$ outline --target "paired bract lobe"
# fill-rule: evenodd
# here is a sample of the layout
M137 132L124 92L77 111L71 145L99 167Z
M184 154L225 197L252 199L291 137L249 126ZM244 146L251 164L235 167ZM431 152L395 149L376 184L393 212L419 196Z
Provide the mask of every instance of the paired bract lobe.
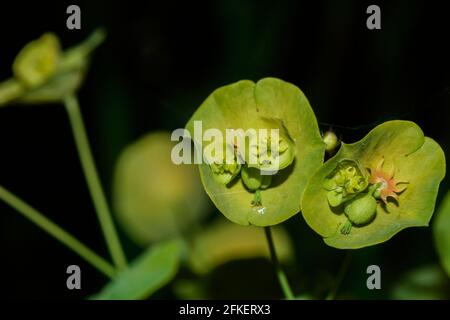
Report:
M224 146L224 150L231 150L233 156L228 163L223 159L203 162L199 167L204 188L218 209L231 221L243 225L270 226L284 221L300 211L300 203L307 181L323 162L325 145L322 141L315 116L305 96L296 86L276 78L266 78L255 83L246 79L217 89L203 102L186 125L186 127L194 141L196 148L203 152L209 146L202 138L194 135L194 122L201 121L203 132L209 129L218 129L225 138L228 130L242 130L241 140L234 140ZM262 129L270 131L265 137L259 135ZM278 136L271 136L271 129L277 129Z
M427 226L433 212L439 185L445 174L445 156L439 145L433 140L425 136L417 125L408 121L389 121L374 128L364 139L352 144L344 144L335 156L327 161L313 176L307 186L302 202L302 213L309 226L322 236L328 245L339 248L358 248L372 245L386 241L402 229L414 226Z

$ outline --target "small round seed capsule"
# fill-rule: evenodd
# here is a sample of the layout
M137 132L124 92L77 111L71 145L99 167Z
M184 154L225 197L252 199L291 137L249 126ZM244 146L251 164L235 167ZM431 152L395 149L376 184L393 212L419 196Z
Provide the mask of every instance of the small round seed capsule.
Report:
M263 189L267 189L270 185L272 181L272 175L262 175L261 177L262 179L260 189L265 190Z
M359 195L354 199L348 202L344 209L345 214L347 217L354 225L359 226L364 225L372 221L376 214L377 202L375 198L373 197L371 193L366 193Z
M245 186L245 187L251 191L255 191L259 189L260 189L261 185L262 185L263 179L259 169L245 166L242 170L241 173L242 180Z
M270 185L272 180L272 175L262 175L260 169L244 166L241 171L241 176L243 183L246 188L254 193L254 197L252 203L253 206L261 206L262 204L261 190L267 189Z

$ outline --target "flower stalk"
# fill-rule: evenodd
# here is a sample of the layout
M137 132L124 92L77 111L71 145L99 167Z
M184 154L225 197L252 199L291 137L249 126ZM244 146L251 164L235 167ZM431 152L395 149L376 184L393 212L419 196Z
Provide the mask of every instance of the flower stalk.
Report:
M67 110L83 170L88 186L106 242L114 263L119 270L125 269L127 264L125 255L121 246L111 215L110 210L105 197L95 165L84 125L79 106L76 96L70 95L64 99L64 104Z
M284 295L287 300L293 300L294 296L286 275L281 266L278 259L275 248L271 231L270 227L266 227L264 228L267 241L269 248L271 259L279 282Z
M113 266L82 243L69 233L57 225L31 206L6 189L0 186L0 199L16 210L21 214L60 242L72 250L98 270L109 278L113 278L115 274L115 270Z

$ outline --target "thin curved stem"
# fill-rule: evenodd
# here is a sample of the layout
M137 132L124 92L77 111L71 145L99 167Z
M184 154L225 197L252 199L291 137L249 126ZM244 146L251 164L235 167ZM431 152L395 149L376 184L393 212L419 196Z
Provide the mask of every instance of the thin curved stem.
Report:
M127 262L114 225L111 215L100 181L93 158L85 128L76 96L70 95L64 99L64 103L69 116L70 122L84 173L88 186L97 214L109 251L116 266L119 270L126 268Z
M350 265L351 259L352 257L351 250L348 250L345 256L340 268L332 289L330 291L326 298L326 300L334 300L336 296L343 279Z
M0 187L0 199L16 210L32 222L72 250L98 270L110 278L114 277L115 271L113 266L82 243L73 236L50 220L41 213L13 194L1 186Z
M286 299L291 300L295 299L286 276L279 262L276 252L274 244L270 227L264 227L266 237L268 244L271 257L275 270L277 277L281 287Z

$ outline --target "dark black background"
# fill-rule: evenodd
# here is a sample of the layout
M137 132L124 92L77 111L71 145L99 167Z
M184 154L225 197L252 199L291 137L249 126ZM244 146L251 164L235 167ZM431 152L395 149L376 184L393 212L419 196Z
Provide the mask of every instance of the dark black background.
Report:
M199 2L195 1L123 2L100 1L44 2L3 1L0 7L0 81L11 76L10 66L16 54L24 44L47 31L57 32L65 47L81 42L96 26L104 26L108 32L107 41L95 54L87 80L79 94L83 113L102 180L108 194L115 157L124 146L146 132L157 129L172 130L183 125L207 95L217 87L245 78L255 80L268 76L278 77L298 85L310 100L323 130L331 124L347 143L358 140L376 125L389 119L405 119L417 122L427 135L438 141L448 154L450 147L450 85L449 12L443 2L411 1L368 2L364 1L252 1L222 0ZM63 106L55 104L39 106L12 106L0 109L0 184L18 194L106 257L107 253L79 164L67 117ZM107 280L74 254L38 229L6 205L0 203L0 285L2 296L10 298L80 298L99 289ZM404 230L387 243L357 252L344 288L365 298L388 297L385 293L368 292L365 288L365 265L374 263L383 266L386 286L399 272L437 260L429 228ZM317 235L304 224L299 216L288 221L289 230L296 239L298 261L301 267L299 290L321 275L322 270L335 273L344 253L325 246ZM83 274L83 290L76 292L67 291L65 268L71 264L81 265ZM79 31L66 29L66 7L74 2L81 6L83 28ZM379 4L382 12L382 30L366 29L366 9L369 4ZM139 251L123 236L130 258ZM170 292L162 291L160 297L171 297ZM449 186L445 181L442 191Z

